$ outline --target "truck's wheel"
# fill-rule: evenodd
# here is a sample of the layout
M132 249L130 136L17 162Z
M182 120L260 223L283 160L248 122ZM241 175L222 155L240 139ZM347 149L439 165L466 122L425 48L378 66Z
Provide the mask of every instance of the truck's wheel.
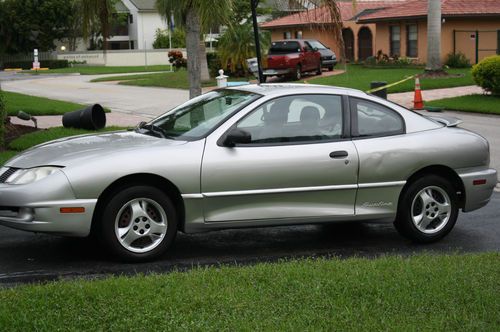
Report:
M294 80L300 80L302 77L302 69L300 65L297 65L294 72L293 77Z

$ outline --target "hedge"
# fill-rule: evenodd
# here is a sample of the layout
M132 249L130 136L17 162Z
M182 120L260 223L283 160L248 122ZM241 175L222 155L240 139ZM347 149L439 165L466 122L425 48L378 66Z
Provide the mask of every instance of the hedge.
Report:
M39 65L43 68L48 68L52 69L65 68L69 67L69 63L68 60L42 60ZM10 61L8 62L4 62L3 65L3 69L10 68L21 68L25 70L27 70L31 69L33 65L33 61Z

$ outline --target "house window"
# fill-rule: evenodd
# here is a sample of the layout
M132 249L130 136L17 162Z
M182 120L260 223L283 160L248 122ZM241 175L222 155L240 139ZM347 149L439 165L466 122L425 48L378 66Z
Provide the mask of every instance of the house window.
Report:
M303 36L302 31L296 31L295 33L295 37L296 39L300 39L304 38L301 36Z
M407 28L407 50L406 55L409 57L417 57L418 55L418 34L417 25L415 24L413 25L408 25Z
M283 38L286 39L291 39L291 33L290 31L286 31L285 33L284 31Z
M391 26L390 29L390 56L392 57L401 55L400 54L400 26Z
M131 13L129 16L129 23L132 24L134 23L133 16Z

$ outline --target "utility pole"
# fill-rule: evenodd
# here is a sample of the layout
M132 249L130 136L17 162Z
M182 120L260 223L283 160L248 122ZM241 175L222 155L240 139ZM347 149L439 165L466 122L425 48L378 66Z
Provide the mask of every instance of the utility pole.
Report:
M260 45L259 32L257 20L257 14L256 9L259 3L259 0L249 0L251 3L252 14L253 26L255 42L256 52L257 61L258 69L259 83L263 83L263 74L261 65L262 61L261 56L261 50Z

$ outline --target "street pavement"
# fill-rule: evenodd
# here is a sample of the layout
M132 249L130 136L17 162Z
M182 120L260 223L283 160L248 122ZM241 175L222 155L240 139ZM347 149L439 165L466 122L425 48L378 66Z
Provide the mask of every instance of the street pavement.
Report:
M425 245L417 245L399 236L390 222L366 223L342 223L338 224L261 228L218 231L188 235L180 233L170 251L155 262L139 264L126 264L114 261L101 252L99 247L89 240L84 239L62 238L48 235L27 233L0 226L0 285L12 285L20 283L83 277L93 278L111 275L133 275L137 273L167 272L174 270L183 270L198 266L217 266L221 264L253 264L259 262L270 262L282 259L313 257L366 257L371 258L383 255L410 255L422 253L500 252L500 220L498 216L500 201L500 193L494 193L492 200L485 208L469 213L461 213L455 227L448 236L436 243Z

